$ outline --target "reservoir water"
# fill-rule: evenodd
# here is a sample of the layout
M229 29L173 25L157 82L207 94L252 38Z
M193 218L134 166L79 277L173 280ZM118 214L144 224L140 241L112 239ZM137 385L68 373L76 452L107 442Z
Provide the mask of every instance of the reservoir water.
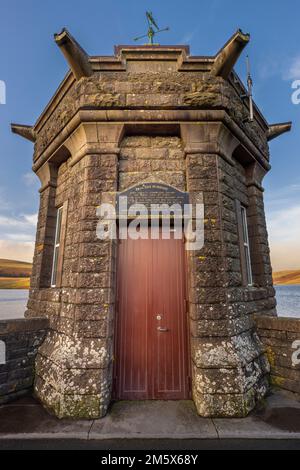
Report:
M22 318L25 312L28 295L28 290L0 290L0 319L7 319ZM300 318L300 285L293 285L289 286L276 286L277 300L278 304L277 308L279 316L290 317L296 317Z

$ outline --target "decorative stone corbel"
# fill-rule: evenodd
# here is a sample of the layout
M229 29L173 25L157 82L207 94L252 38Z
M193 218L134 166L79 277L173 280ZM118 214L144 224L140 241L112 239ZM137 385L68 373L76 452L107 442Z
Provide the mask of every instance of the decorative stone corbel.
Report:
M57 175L57 167L56 165L51 163L52 162L45 162L36 172L36 173L41 183L41 187L39 191L42 192L50 186L52 187L56 187Z
M64 28L61 33L54 35L55 41L60 48L70 67L76 79L79 80L83 77L87 77L92 75L92 68L90 63L88 54L84 50L71 35L68 30Z
M253 162L253 163L249 165L246 169L246 176L247 186L255 186L261 191L263 191L262 182L267 172L267 170L261 166L258 162Z
M36 134L33 128L33 126L23 125L11 123L11 131L16 134L32 142L35 142L36 140Z
M181 136L186 146L185 151L186 155L196 153L219 154L228 161L228 163L232 164L232 154L239 144L238 140L223 123L213 122L203 122L199 123L181 124Z
M271 125L269 125L269 128L267 133L267 137L268 141L270 141L275 138L276 138L282 134L290 131L292 127L292 122L287 122L285 123L279 123Z
M81 123L68 139L65 141L64 145L69 151L72 157L70 163L71 166L75 165L83 157L88 154L98 154L100 153L105 154L119 154L119 143L121 140L123 134L124 124L87 123Z
M245 34L239 29L229 40L217 54L215 57L215 60L211 70L212 75L221 77L227 79L231 72L241 53L250 40L250 34Z

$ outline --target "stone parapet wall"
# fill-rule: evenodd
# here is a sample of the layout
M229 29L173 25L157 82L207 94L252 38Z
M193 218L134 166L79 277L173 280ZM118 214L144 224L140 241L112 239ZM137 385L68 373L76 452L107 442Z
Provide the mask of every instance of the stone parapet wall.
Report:
M300 394L300 318L283 318L257 317L256 321L260 338L266 349L267 354L271 367L271 383L274 385L289 391Z
M35 358L39 347L43 341L48 327L48 321L44 319L35 318L37 319L28 319L0 320L0 405L14 400L31 392L34 380Z
M136 72L121 72L108 71L100 73L95 73L90 77L71 84L64 97L58 104L47 121L47 125L42 127L37 134L34 160L37 161L43 153L54 135L58 135L65 127L68 122L79 110L84 109L123 110L124 108L128 110L153 109L167 111L171 109L194 110L225 109L231 119L239 125L243 131L267 160L269 152L265 130L255 121L250 124L244 121L248 116L248 112L243 101L231 83L219 77L214 77L207 73L197 72L159 71L155 69L146 73ZM115 121L114 117L105 113L105 120Z

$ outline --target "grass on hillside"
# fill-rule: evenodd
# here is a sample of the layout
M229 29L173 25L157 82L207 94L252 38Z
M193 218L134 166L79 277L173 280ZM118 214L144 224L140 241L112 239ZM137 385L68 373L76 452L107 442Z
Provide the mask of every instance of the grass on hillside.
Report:
M300 284L300 270L285 270L287 271L282 271L273 273L273 278L275 286L276 285L296 285Z
M30 285L30 278L22 278L4 277L0 277L0 289L29 289Z
M0 259L0 289L28 289L30 284L30 277L32 268L32 264L30 263L19 261L3 259ZM282 271L273 273L274 285L295 285L300 284L300 270L286 270Z
M30 277L32 268L32 264L20 261L9 260L5 259L0 259L0 278L8 277L19 278L26 278Z
M30 283L30 277L32 268L32 264L20 261L10 260L4 259L0 259L0 289L29 289Z

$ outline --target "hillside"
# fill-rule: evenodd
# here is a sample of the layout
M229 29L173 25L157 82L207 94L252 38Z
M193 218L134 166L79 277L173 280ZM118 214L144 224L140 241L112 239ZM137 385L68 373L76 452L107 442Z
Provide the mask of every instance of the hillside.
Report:
M30 277L32 268L32 264L20 261L9 260L5 259L0 259L0 277Z
M32 264L20 261L10 260L4 259L0 259L0 289L29 289L31 271L32 269ZM298 270L290 270L275 272L273 273L274 285L291 285L300 284L300 269Z
M285 270L287 271L282 271L273 273L274 284L277 285L291 285L300 284L300 270Z
M0 259L0 289L29 289L30 277L32 268L32 264L20 261L10 260L4 259Z

